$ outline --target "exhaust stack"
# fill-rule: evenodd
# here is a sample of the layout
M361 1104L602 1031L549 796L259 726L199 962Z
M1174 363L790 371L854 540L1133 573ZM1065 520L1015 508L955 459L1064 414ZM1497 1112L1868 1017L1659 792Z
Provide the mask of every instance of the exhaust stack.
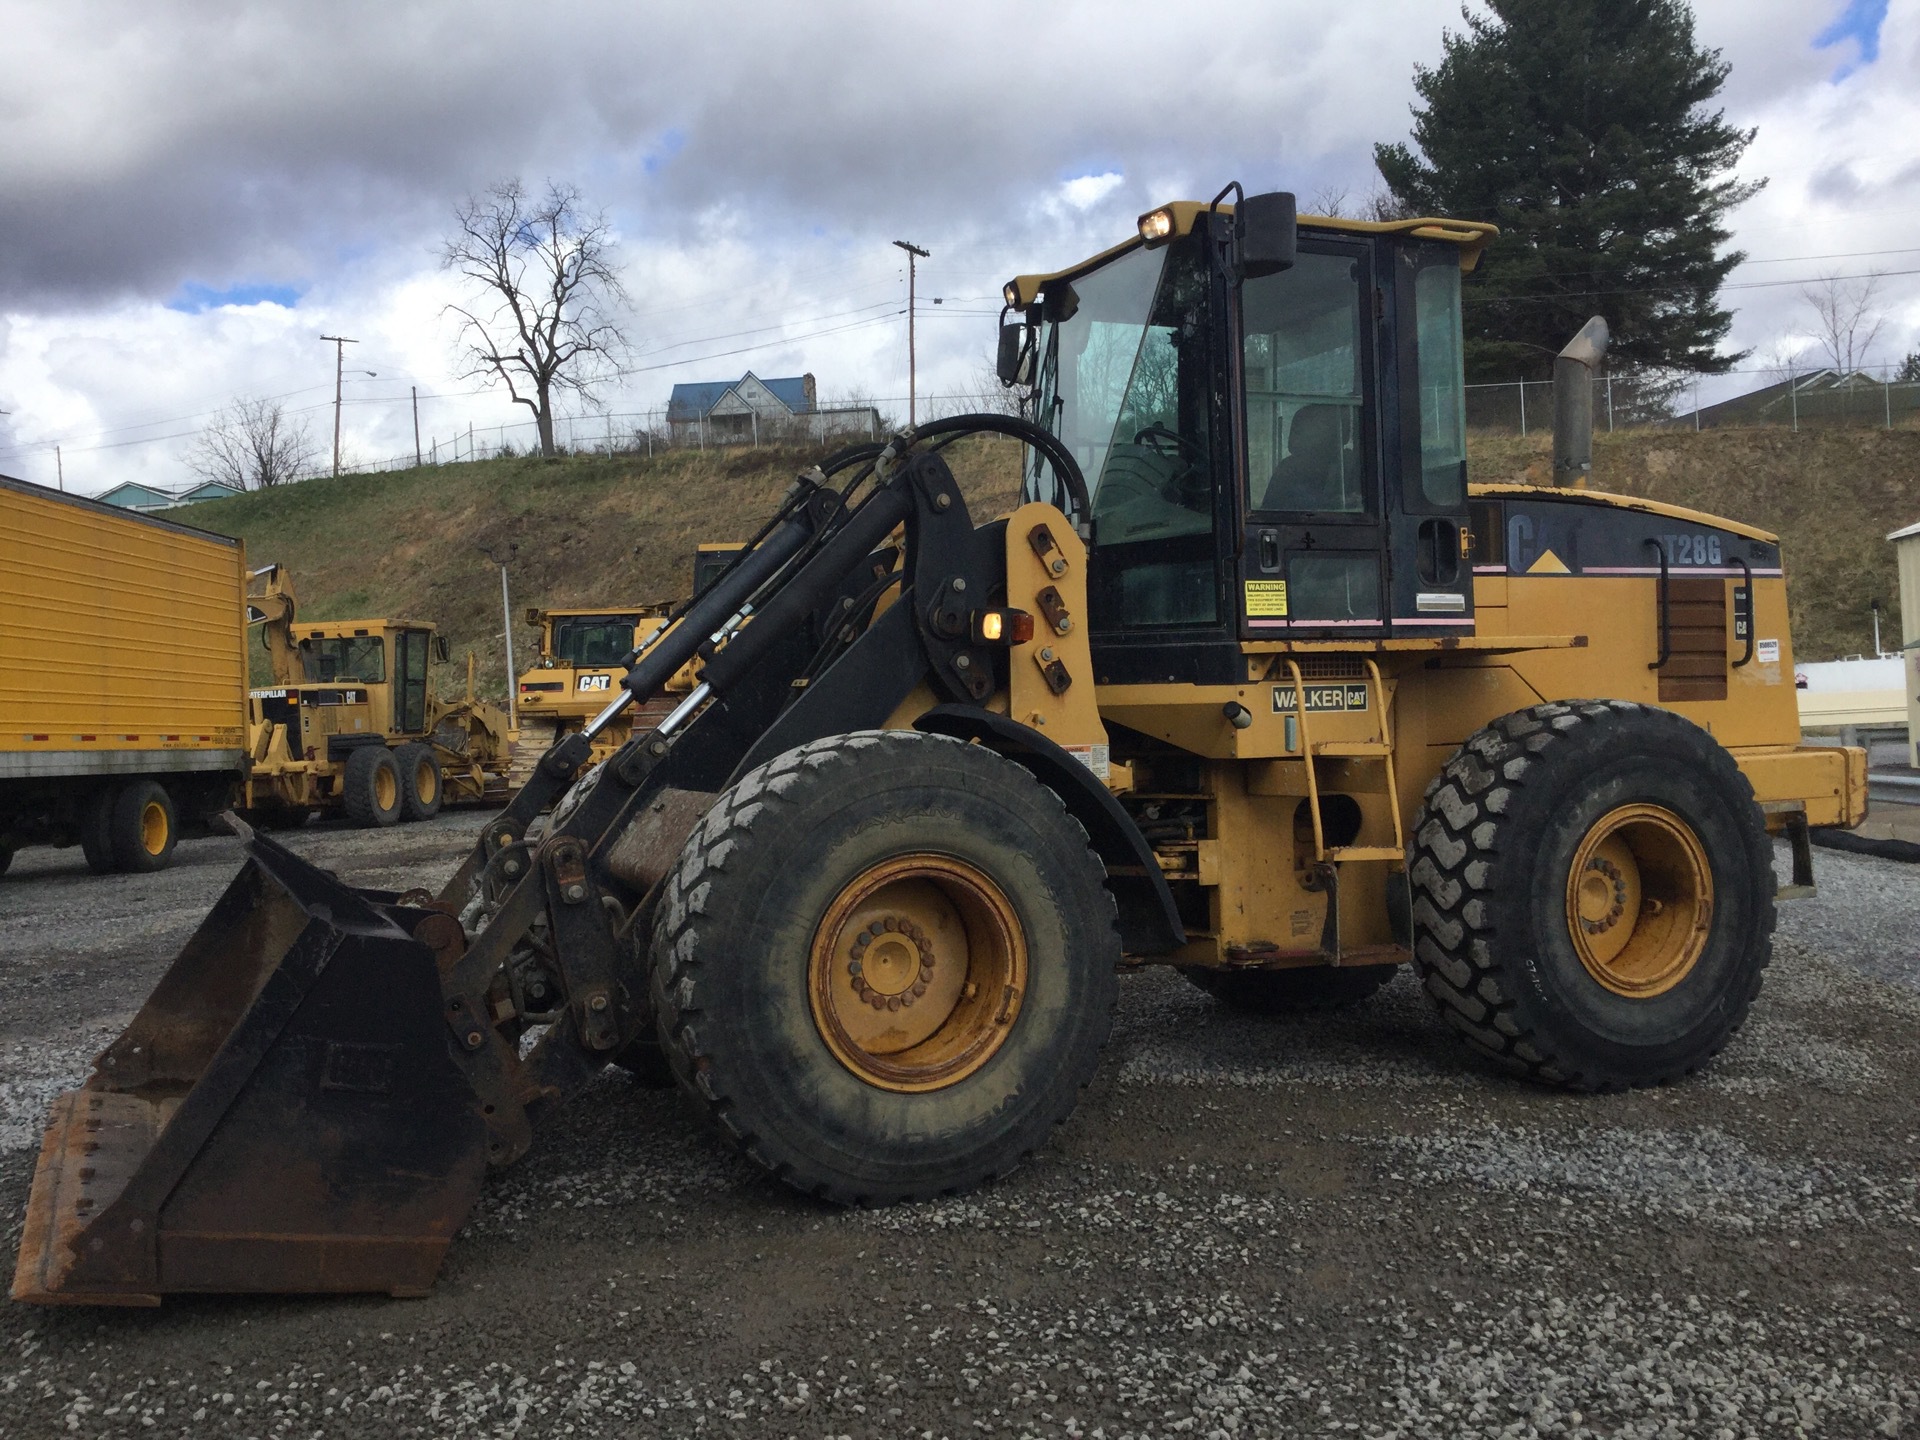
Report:
M1555 406L1553 483L1557 486L1584 487L1591 478L1593 422L1592 379L1609 345L1609 330L1603 317L1592 317L1557 355L1554 366Z

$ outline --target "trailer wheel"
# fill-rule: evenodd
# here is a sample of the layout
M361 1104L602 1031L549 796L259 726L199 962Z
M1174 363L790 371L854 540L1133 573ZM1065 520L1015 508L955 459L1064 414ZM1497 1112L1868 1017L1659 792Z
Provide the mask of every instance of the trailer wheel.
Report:
M1069 1115L1110 1031L1120 950L1115 905L1081 827L1029 773L983 748L916 732L858 732L803 745L752 771L718 799L685 848L656 914L651 964L663 1042L681 1082L748 1156L798 1189L841 1203L886 1203L966 1189L1011 1170Z
M1578 1090L1615 1090L1670 1081L1698 1069L1736 1033L1761 985L1775 921L1772 851L1751 787L1731 756L1707 732L1671 711L1619 701L1545 704L1502 717L1467 740L1429 788L1416 823L1412 868L1415 963L1444 1018L1474 1046L1517 1073Z
M116 869L126 873L149 873L167 867L178 839L178 821L172 799L164 787L152 780L135 780L121 787L113 797L109 813L109 844Z
M429 820L439 813L443 801L444 781L441 765L431 746L416 742L403 745L395 752L395 760L401 781L403 818L409 821Z
M1183 967L1181 973L1193 984L1231 1009L1262 1015L1279 1016L1344 1010L1364 1003L1393 979L1401 967L1388 964L1346 967L1318 965L1276 970L1225 970L1201 967Z
M84 858L90 871L101 875L113 873L118 869L112 842L112 820L114 805L119 793L119 786L107 786L88 796L81 808L79 839Z
M357 825L363 827L385 827L395 825L401 817L403 801L401 773L393 752L383 745L365 745L351 751L344 770L341 797L345 813Z

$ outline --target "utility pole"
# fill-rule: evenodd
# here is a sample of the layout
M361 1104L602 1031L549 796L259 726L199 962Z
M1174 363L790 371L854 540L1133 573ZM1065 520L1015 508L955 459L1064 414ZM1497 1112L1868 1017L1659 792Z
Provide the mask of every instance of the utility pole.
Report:
M500 564L501 574L505 651L509 705L509 728L517 731L517 675L515 671L512 636L512 612L506 564Z
M56 457L57 481L59 490L64 492L64 477L63 460L60 446L56 444Z
M915 343L915 287L917 258L930 258L930 252L905 241L895 240L894 244L909 254L909 428L916 424L917 385Z
M416 469L423 464L419 425L417 386L411 386L413 427L416 453Z
M323 340L336 344L336 387L332 474L336 479L340 471L341 430L341 415L344 343L359 343L353 338L330 335L322 335Z

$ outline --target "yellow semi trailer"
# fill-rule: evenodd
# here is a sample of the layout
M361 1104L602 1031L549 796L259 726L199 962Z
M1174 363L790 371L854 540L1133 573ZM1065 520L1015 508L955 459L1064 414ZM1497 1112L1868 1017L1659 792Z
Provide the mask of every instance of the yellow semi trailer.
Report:
M94 872L158 870L169 862L178 835L226 808L246 765L245 556L239 540L0 476L0 872L23 844L79 845Z

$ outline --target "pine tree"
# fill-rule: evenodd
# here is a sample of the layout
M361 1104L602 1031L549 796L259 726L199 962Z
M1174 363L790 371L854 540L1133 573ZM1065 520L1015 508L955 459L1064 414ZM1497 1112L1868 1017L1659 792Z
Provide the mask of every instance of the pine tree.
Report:
M1610 362L1615 369L1726 371L1744 357L1719 351L1733 318L1718 302L1719 287L1745 254L1720 248L1731 238L1722 218L1765 184L1728 175L1756 132L1736 129L1706 106L1720 91L1730 68L1716 52L1696 45L1692 14L1684 0L1484 0L1491 15L1464 11L1465 33L1445 32L1440 64L1416 69L1413 143L1376 145L1375 161L1395 202L1415 213L1494 221L1501 229L1467 289L1465 328L1470 379L1547 378L1554 354L1591 314L1604 315L1614 336Z

